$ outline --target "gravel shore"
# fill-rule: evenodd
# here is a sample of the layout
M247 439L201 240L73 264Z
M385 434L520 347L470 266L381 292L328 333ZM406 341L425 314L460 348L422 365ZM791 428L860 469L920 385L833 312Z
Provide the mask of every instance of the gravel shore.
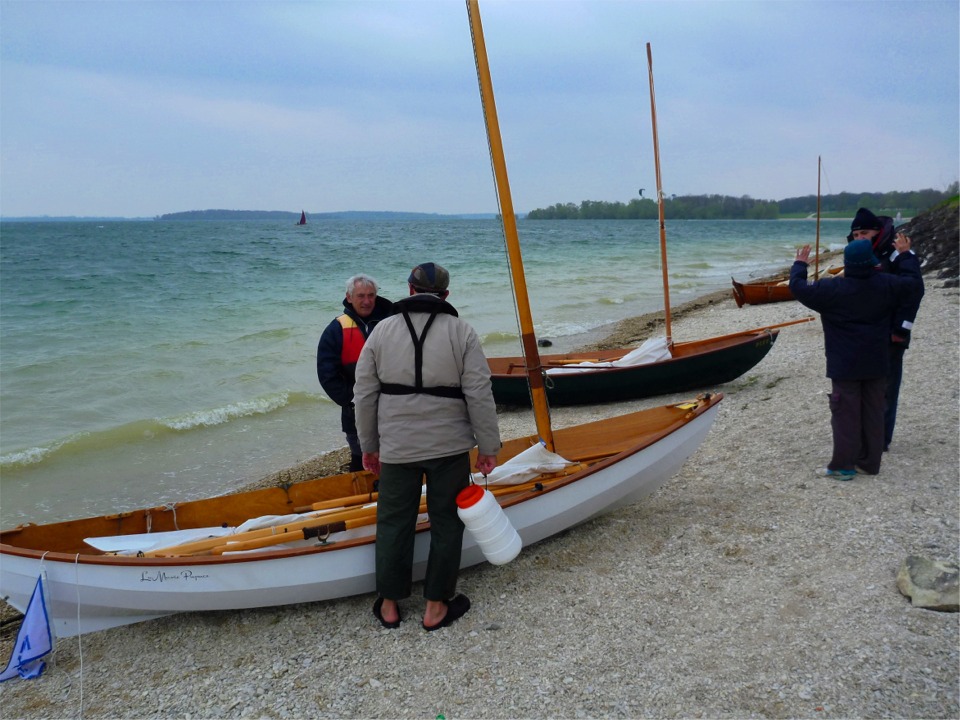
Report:
M733 718L960 718L960 615L914 608L896 588L896 571L910 553L956 561L960 536L960 449L958 445L958 292L929 279L906 362L896 436L879 475L841 483L814 475L829 460L831 444L822 332L818 321L785 327L769 355L744 377L715 389L726 394L717 420L706 440L677 476L646 500L532 546L507 566L478 565L461 573L460 590L472 598L473 610L449 628L429 634L422 631L420 587L402 606L406 620L398 631L382 630L371 615L372 595L295 606L177 616L60 641L43 677L0 685L3 718L503 718L684 717ZM810 316L797 302L737 308L729 294L713 296L674 318L673 337L684 341ZM693 393L610 405L552 409L556 428L674 401ZM530 411L507 410L500 414L504 438L532 430ZM640 341L650 332L649 318L619 324L611 342ZM4 659L10 652L13 631L7 630L0 644ZM336 454L313 462L312 469L342 461Z

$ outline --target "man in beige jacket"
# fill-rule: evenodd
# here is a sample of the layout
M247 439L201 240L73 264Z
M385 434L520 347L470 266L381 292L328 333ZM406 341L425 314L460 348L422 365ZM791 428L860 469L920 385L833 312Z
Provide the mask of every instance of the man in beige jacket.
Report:
M457 514L456 496L470 481L469 451L478 447L476 469L486 475L494 469L501 444L488 364L476 332L447 301L449 274L444 268L431 262L415 266L408 278L410 296L395 303L395 315L380 322L363 347L357 366L354 400L364 468L380 475L377 515L376 560L377 599L372 610L383 627L397 628L402 620L397 602L411 595L415 527L425 476L431 541L424 585L426 604L422 626L429 632L449 625L469 610L470 602L466 595L456 594L464 527Z

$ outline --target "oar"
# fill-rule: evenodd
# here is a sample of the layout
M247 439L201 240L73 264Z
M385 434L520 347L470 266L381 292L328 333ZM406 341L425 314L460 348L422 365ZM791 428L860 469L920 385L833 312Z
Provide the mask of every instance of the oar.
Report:
M309 512L312 510L318 510L342 508L367 503L377 502L378 492L371 492L366 494L361 494L312 503L311 505L302 506L294 508L294 512L299 513Z
M235 552L257 549L277 544L282 544L310 538L342 531L357 526L353 523L370 524L364 519L360 519L302 529L277 535L237 542L231 542L216 546L208 550L192 554L220 555L226 552Z
M368 514L369 510L360 508L338 512L327 513L317 516L312 516L306 519L280 525L268 527L227 536L236 541L248 540L291 532L305 528L324 525L352 519ZM224 543L224 536L220 536L144 552L143 557L165 557L194 554L217 546Z
M145 552L143 557L168 557L203 554L218 554L243 547L250 549L291 542L305 537L304 531L332 527L340 523L346 523L346 529L376 522L376 505L314 515L306 519L231 535L205 539ZM538 484L556 480L583 469L583 463L567 467L564 471L535 479L520 485L502 486L503 490L497 494L509 494L531 489ZM418 513L426 512L426 502L421 502ZM316 531L307 536L316 536Z
M306 527L298 528L273 535L239 541L230 541L213 546L207 554L221 554L229 552L258 549L275 545L284 544L336 532L376 523L376 507L369 507L363 515L330 524L325 523ZM417 514L425 513L427 509L425 502L421 502ZM218 538L222 541L226 538Z
M752 334L797 324L809 322L815 320L815 316L808 316L808 317L767 326L737 332L713 338L710 340L720 340L732 338L744 335Z
M376 523L376 507L364 508L368 512L362 516L334 523L325 523L267 536L239 541L233 540L239 536L232 536L218 539L227 541L214 546L202 554L219 555L228 552L237 552L257 549L312 538ZM570 466L562 471L544 476L516 485L493 486L487 489L496 497L524 492L537 488L547 486L586 467L579 463ZM426 502L421 502L417 514L428 512Z

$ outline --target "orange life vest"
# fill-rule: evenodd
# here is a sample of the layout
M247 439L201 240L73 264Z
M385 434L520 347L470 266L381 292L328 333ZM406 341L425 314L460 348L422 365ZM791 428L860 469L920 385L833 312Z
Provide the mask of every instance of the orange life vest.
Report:
M341 352L341 361L343 365L355 365L359 358L360 353L364 345L365 339L362 332L353 318L346 314L342 314L337 319L343 331L343 340Z

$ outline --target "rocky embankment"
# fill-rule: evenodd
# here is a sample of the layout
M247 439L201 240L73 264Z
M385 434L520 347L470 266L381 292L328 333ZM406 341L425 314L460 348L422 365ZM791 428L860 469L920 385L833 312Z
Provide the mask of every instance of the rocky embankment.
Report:
M929 276L935 273L936 279L944 281L942 287L957 287L960 282L960 205L956 198L945 204L920 214L898 229L908 235L913 243L913 249L921 260L924 274Z

